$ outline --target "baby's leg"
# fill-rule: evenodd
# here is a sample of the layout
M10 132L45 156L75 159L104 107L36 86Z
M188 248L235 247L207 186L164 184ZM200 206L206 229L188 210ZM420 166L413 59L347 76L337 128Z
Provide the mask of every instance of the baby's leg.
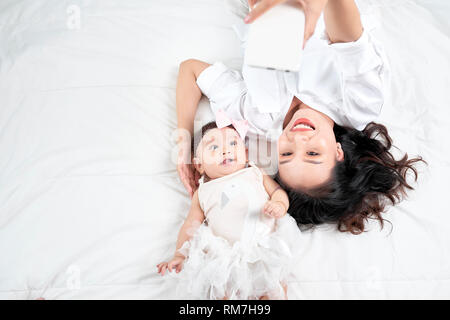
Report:
M284 300L288 300L287 293L287 286L286 284L280 283L283 288L284 292ZM259 300L269 300L271 299L267 296L269 295L264 295L260 297Z
M287 291L287 285L282 283L281 285L283 286L284 291L285 295L284 299L287 300L288 300Z

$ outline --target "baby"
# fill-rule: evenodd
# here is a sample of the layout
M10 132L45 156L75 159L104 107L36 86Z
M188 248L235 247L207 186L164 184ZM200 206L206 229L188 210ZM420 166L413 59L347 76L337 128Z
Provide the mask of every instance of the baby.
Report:
M219 110L216 123L212 122L202 128L202 138L195 152L194 163L196 170L202 175L198 190L194 193L189 214L179 232L175 254L169 262L163 262L157 265L158 273L164 275L165 271L175 269L176 273L168 273L179 280L177 290L178 294L183 291L185 296L191 299L287 299L287 288L286 283L293 275L290 269L292 266L293 246L297 241L299 231L294 219L286 214L289 205L287 196L277 183L247 159L248 153L244 141L246 130L245 123L227 119L223 111Z

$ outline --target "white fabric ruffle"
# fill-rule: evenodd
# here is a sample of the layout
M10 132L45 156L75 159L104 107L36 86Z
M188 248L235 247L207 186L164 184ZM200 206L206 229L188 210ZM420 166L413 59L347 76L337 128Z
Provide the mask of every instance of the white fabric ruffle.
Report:
M256 236L250 244L239 241L232 243L221 237L215 236L207 225L201 224L195 232L190 240L185 242L179 251L187 256L181 273L168 272L169 277L177 279L175 298L182 299L221 299L225 298L232 299L253 300L265 295L272 299L285 299L285 293L282 285L295 281L293 270L295 265L293 260L299 247L301 234L294 219L289 215L277 220L276 231L264 236Z

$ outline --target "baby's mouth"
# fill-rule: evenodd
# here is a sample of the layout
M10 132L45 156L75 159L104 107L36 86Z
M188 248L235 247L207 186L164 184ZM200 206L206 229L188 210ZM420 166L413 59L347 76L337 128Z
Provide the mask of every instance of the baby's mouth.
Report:
M225 159L221 162L221 165L226 165L224 166L232 164L235 160L236 159L227 158Z

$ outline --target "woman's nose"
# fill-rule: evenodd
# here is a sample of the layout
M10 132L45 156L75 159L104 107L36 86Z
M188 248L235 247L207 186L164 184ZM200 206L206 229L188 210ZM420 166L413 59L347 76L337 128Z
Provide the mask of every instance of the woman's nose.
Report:
M296 133L298 134L293 134L289 135L288 133L287 137L290 143L291 142L299 142L303 143L308 141L309 139L309 137L305 135Z
M295 136L294 134L294 139L297 143L297 141L303 143L308 141L309 139L309 137L305 135L300 134L296 134Z

